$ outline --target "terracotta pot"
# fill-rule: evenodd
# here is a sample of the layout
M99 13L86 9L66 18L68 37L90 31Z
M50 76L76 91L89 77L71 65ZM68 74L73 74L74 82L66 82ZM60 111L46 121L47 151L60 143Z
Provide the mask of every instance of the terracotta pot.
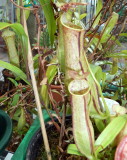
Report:
M53 99L58 103L62 102L63 100L61 93L62 89L61 85L50 85L52 92Z

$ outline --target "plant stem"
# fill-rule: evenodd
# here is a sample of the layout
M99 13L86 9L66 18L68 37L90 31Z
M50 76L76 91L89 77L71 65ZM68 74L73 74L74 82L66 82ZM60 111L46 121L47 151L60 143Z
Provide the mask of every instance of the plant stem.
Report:
M34 74L33 61L32 53L30 44L29 37L28 38L28 64L30 72L32 82L35 98L38 111L38 115L40 120L41 127L43 138L44 143L46 152L47 154L47 158L48 160L52 160L51 155L50 149L48 141L48 139L45 126L44 120L42 112L40 100L37 87L35 76ZM24 29L28 37L28 32L27 27L26 20L24 12L24 9L23 11L24 27Z

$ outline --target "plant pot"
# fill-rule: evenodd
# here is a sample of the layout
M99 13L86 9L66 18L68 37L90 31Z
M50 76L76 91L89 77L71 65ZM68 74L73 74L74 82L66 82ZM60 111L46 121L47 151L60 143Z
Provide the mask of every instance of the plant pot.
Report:
M4 111L0 110L0 153L5 149L11 137L12 133L12 122L9 116Z
M40 147L43 146L43 140L41 132L41 131L40 127L35 133L31 139L28 146L26 156L26 160L36 160L36 158L38 155ZM115 105L119 105L118 104L117 102L110 99L105 98L105 100L110 110L110 113L114 115L115 113L112 107ZM53 122L49 123L51 122L47 122L46 127L46 128L48 134L48 138L50 134L51 136L50 131L52 131L54 127L55 126L51 123ZM69 121L70 123L71 116L70 116L66 118L66 125ZM45 157L41 157L43 158L42 159L46 160L45 159ZM58 122L57 119L56 121ZM50 144L50 141L49 142Z
M37 159L39 153L39 149L43 146L43 140L42 135L40 127L35 134L33 136L30 142L29 143L26 156L26 160L36 160L36 157ZM52 130L56 129L51 120L50 123L49 121L46 125L46 128L48 136L48 139L51 135L50 131L54 131ZM66 125L69 124L71 125L71 116L67 116L66 119L65 125L66 123ZM54 155L54 152L53 154L51 150L51 154L53 155L52 159L57 160L58 158L54 157L57 155ZM55 147L57 150L57 145L59 145L55 143L57 142L52 141L54 142L56 146ZM40 158L45 160L46 158L47 157L42 157ZM54 137L57 139L58 138L59 140L59 136ZM55 120L58 124L58 120L55 119ZM52 151L51 145L51 143L50 146L50 147ZM66 154L64 159L66 159L66 155L67 156ZM46 153L43 154L46 155ZM50 143L50 139L49 142Z
M61 85L50 85L50 86L52 90L52 94L54 101L56 101L58 103L62 102L63 100L61 93L60 93L62 89Z
M38 116L37 116L32 125L25 136L17 149L14 154L12 158L10 159L13 160L18 160L16 159L21 160L27 160L25 159L26 155L28 146L32 138L39 129L40 127L40 122ZM42 113L43 113L43 115L45 123L51 120L46 110L44 109Z

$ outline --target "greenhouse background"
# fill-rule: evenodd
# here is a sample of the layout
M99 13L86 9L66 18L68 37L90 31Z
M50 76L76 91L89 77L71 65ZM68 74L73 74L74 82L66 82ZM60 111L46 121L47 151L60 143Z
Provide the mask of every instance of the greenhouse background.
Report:
M8 0L1 0L0 3L0 21L7 21L14 22L15 20L15 8L13 4ZM86 0L87 4L88 3L87 8L87 12L88 14L87 13L86 23L92 18L95 12L95 8L97 1L98 0Z

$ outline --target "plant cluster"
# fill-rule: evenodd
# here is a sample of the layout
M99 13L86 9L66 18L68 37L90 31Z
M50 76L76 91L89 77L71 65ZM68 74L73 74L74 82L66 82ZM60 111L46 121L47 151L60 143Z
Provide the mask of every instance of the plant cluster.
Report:
M64 154L65 152L62 147L66 142L67 146L65 149L67 154L79 156L79 159L85 158L91 160L113 159L118 160L120 155L122 155L122 160L125 160L127 156L125 149L126 145L127 115L126 117L127 93L126 81L127 73L127 68L126 64L127 50L122 50L118 53L115 52L115 46L120 45L119 37L127 37L127 33L123 33L125 26L126 18L126 14L120 14L120 11L127 6L126 2L122 2L122 6L118 6L118 1L112 0L105 0L107 1L98 0L95 14L88 24L85 24L85 19L89 13L86 12L87 3L81 1L53 0L38 0L42 8L46 19L47 25L42 27L37 4L30 0L21 2L17 0L17 3L11 0L17 7L17 15L18 23L13 24L5 23L0 23L0 29L4 30L2 35L6 43L10 60L10 63L0 61L0 66L1 66L13 72L15 78L11 80L15 87L11 90L0 97L1 104L6 106L5 110L11 115L14 120L18 121L17 129L19 134L23 134L29 126L32 118L29 113L35 113L34 102L33 96L31 96L32 90L31 83L32 79L29 60L26 54L30 52L29 40L24 30L23 26L26 26L22 22L29 17L30 9L25 7L33 6L32 11L33 11L37 22L37 37L36 39L37 43L32 46L34 51L38 53L33 58L34 72L35 72L38 89L40 96L42 107L46 109L50 115L53 123L60 135L58 147L60 152ZM67 114L72 114L72 126L71 130L73 133L70 139L64 141L64 136L67 135L67 130L65 124L65 118ZM61 96L61 101L57 102L54 100L53 93L56 93ZM53 116L50 112L50 109L54 111L59 122L59 125L54 121ZM19 83L14 79L17 78L25 82L25 85ZM123 59L124 65L120 66L120 59ZM116 100L121 104L115 103L111 100ZM51 156L47 154L47 159L51 159ZM15 45L15 33L16 35L17 43ZM25 15L23 14L22 10L25 10ZM110 98L109 103L106 97ZM86 25L90 26L86 29ZM10 98L10 93L13 95ZM28 124L24 122L29 121Z

